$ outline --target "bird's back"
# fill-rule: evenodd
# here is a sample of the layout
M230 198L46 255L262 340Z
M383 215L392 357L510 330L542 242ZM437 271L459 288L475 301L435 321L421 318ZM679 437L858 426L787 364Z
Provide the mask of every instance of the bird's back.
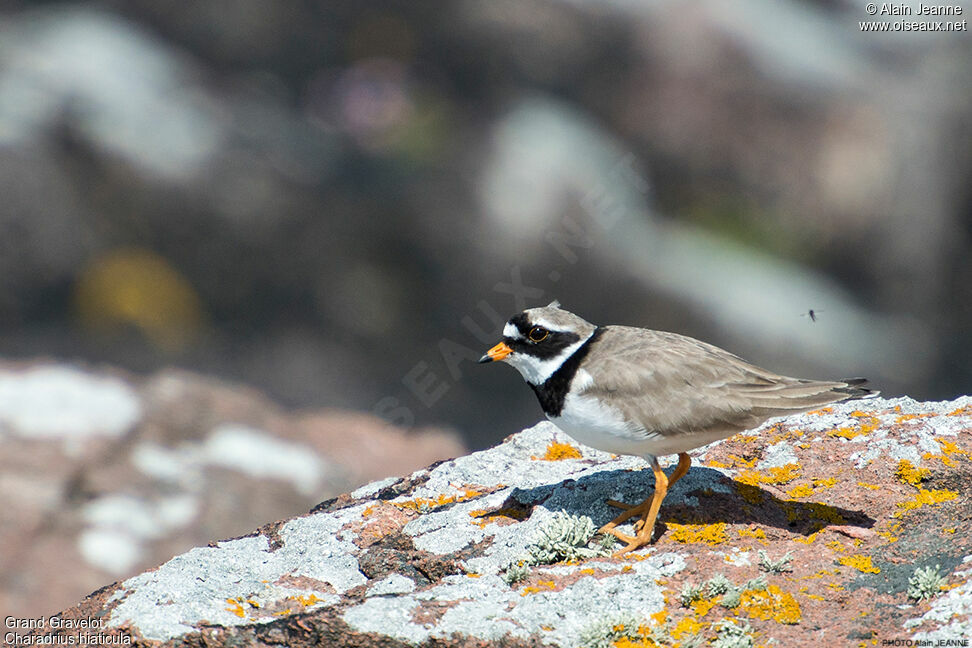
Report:
M590 354L584 368L590 377L583 393L607 400L630 420L637 421L649 433L665 436L680 435L728 436L739 431L756 427L769 418L812 410L831 403L872 396L877 393L863 387L864 379L836 381L813 381L782 376L756 366L718 347L679 334L622 326L605 326L596 342L598 352Z

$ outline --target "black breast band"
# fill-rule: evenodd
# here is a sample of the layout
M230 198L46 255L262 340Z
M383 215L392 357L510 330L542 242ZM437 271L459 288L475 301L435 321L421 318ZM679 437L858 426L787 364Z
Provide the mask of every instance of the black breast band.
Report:
M590 337L543 383L539 385L530 385L536 394L545 414L552 417L558 417L562 412L567 392L582 360L587 356L593 344L604 330L598 326Z

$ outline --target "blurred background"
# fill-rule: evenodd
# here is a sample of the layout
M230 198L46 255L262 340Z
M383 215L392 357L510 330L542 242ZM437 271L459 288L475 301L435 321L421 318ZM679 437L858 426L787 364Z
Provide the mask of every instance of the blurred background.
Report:
M815 378L865 374L886 392L928 399L969 392L972 380L969 234L972 230L972 44L967 33L862 34L863 7L851 2L520 2L378 3L341 7L319 2L136 2L4 3L0 46L0 353L17 358L44 356L106 362L140 372L176 365L254 385L288 406L331 405L382 413L403 423L452 425L474 448L488 445L540 416L532 396L509 369L475 367L468 359L490 345L473 331L497 332L494 319L553 299L593 321L669 329L704 338L772 368Z
M288 410L338 408L384 419L398 428L451 430L460 450L486 447L542 417L534 397L511 368L473 364L514 312L554 300L591 321L673 330L710 341L771 369L814 379L866 375L884 394L943 400L972 390L972 254L972 43L967 32L864 33L865 3L841 0L584 2L565 0L334 3L260 0L11 2L0 7L0 358L29 363L40 358L127 373L132 381L173 367L252 388Z

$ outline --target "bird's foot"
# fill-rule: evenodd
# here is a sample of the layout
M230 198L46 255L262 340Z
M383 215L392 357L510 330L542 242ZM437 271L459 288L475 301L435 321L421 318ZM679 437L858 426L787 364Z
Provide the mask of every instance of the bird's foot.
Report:
M607 500L607 504L624 510L621 514L599 529L600 533L613 535L627 545L615 553L613 557L618 557L651 543L654 529L654 516L651 510L654 498L650 498L637 505L629 505L613 500ZM631 536L622 533L615 528L635 516L641 517L634 524L635 535ZM652 517L650 526L646 526L647 517Z

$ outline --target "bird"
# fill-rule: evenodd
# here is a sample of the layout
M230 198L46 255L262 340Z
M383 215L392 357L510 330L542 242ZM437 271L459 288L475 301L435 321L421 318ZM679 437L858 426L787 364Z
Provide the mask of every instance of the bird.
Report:
M547 306L524 310L505 322L501 340L479 359L480 364L500 361L514 366L533 390L547 419L579 443L609 453L642 457L650 463L656 481L653 495L634 506L608 499L607 504L625 510L599 530L626 543L617 556L651 544L658 512L669 489L688 472L692 463L688 451L758 426L770 418L813 410L832 403L877 396L879 392L866 388L864 378L824 381L793 378L762 369L719 347L676 333L618 325L597 326L562 308L556 301ZM677 466L669 478L660 467L657 456L678 454ZM621 532L617 526L636 516L634 537Z

